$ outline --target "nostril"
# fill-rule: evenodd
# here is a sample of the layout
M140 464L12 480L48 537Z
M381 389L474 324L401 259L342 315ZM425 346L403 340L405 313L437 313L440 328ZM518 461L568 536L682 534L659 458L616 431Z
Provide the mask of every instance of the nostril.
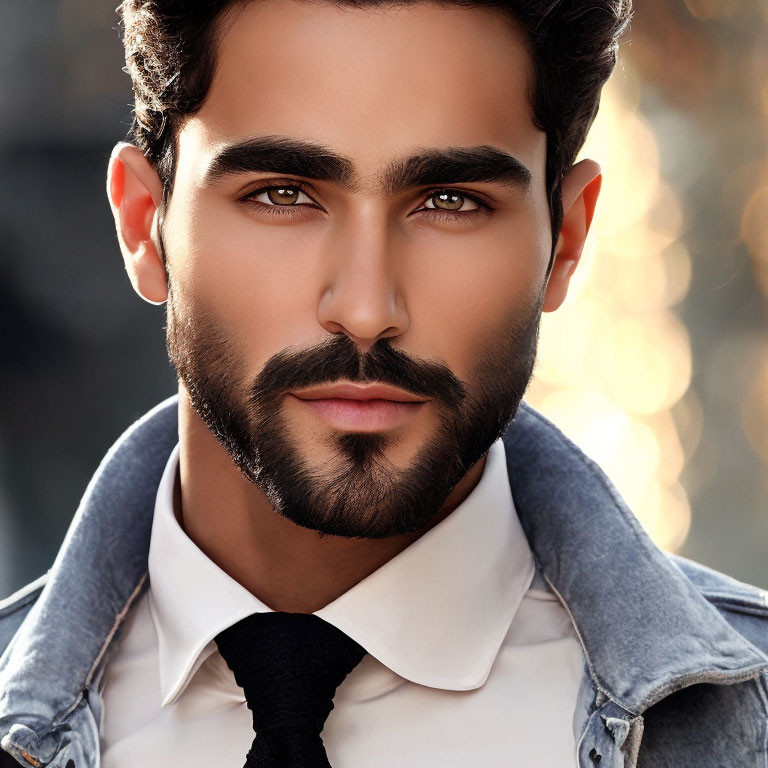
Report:
M602 756L595 748L592 748L589 753L590 759L596 764L600 763Z

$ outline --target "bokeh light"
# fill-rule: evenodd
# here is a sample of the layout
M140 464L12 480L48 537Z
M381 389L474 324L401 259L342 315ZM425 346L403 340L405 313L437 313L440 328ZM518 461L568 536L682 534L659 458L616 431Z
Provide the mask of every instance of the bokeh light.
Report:
M638 110L630 75L620 68L605 88L600 112L581 155L599 161L603 171L603 184L589 239L567 301L560 309L543 317L537 368L526 398L554 422L604 469L642 524L660 546L674 551L683 544L691 523L690 503L680 481L686 458L681 429L672 413L690 389L692 361L688 333L673 308L687 296L691 275L691 259L682 240L684 218L679 197L661 176L658 143L650 126ZM684 425L691 451L700 427L700 411L686 407Z

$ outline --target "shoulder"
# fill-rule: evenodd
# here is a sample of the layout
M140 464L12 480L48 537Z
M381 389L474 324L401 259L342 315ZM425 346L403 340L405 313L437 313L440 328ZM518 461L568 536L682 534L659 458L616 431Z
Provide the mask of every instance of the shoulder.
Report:
M768 654L768 591L740 581L699 563L677 555L666 554L671 562L680 569L687 578L710 603L715 606L727 621L741 634L764 653Z
M48 574L45 574L8 597L0 601L0 655L2 655L16 633L24 619L40 595L48 579Z

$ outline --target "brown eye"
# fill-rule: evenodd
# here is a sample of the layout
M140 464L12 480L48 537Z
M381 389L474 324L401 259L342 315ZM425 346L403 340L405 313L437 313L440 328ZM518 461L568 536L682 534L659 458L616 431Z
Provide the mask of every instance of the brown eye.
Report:
M426 209L449 211L459 211L466 212L480 208L471 198L451 190L440 190L430 195L425 204Z
M298 186L278 183L272 186L262 187L244 196L241 202L258 205L257 210L263 213L278 214L277 209L297 208L297 212L282 211L282 215L298 215L310 208L322 210L313 198Z
M431 199L434 201L436 207L448 210L458 210L464 205L464 200L462 196L452 192L440 192L433 195Z
M271 202L276 205L294 205L298 199L301 191L294 187L275 187L266 191L266 195Z

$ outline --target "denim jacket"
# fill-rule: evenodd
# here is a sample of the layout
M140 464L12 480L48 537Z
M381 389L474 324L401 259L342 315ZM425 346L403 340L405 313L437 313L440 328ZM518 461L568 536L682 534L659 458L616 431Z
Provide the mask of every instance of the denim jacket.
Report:
M600 469L538 413L524 403L504 436L510 480L516 508L543 578L568 612L585 652L585 668L573 719L579 768L768 768L768 594L685 559L664 554L650 540ZM176 398L170 398L133 425L108 452L89 485L50 573L0 604L0 766L50 766L54 768L97 768L99 764L100 682L125 617L147 585L147 560L156 489L177 436Z

